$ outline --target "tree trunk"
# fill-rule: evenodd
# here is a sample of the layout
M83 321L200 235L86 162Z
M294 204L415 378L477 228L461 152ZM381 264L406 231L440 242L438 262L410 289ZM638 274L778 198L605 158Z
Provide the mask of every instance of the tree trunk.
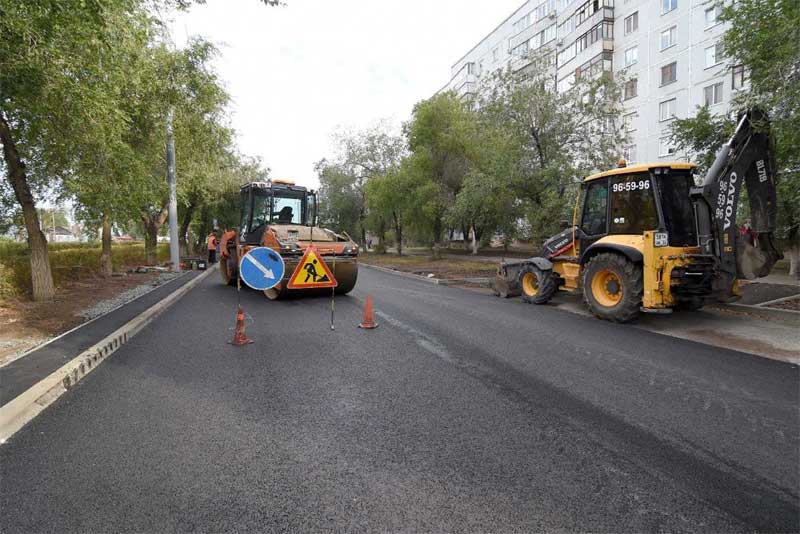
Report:
M443 217L441 213L437 213L434 218L433 231L434 236L433 251L433 259L441 259L441 239L443 228Z
M465 226L461 225L462 240L463 238L462 245L464 250L467 251L470 249L470 242L469 238L470 232L470 226Z
M32 296L35 301L44 301L53 299L55 292L53 278L49 258L47 241L40 228L40 222L36 211L35 204L28 182L24 163L21 159L4 114L0 113L0 142L2 142L5 163L7 168L7 174L18 202L22 208L27 234L28 245L31 252L31 270Z
M190 255L188 236L188 229L190 225L195 207L194 203L190 203L184 212L180 227L179 236L179 243L181 254L186 256Z
M100 258L100 271L102 276L109 277L112 275L113 269L111 239L112 238L111 233L110 210L106 209L103 213L102 222L102 250Z
M145 257L147 265L156 265L158 260L157 255L157 241L159 229L166 219L168 215L168 211L167 207L163 207L154 217L149 213L142 214L142 219L144 224L145 238Z
M150 222L145 225L145 260L147 265L155 265L157 262L157 244L158 228L154 223Z
M472 255L477 255L478 253L478 239L476 231L474 225L471 227L472 243Z
M400 217L393 213L395 235L396 241L396 246L399 257L402 255L402 246L403 232Z

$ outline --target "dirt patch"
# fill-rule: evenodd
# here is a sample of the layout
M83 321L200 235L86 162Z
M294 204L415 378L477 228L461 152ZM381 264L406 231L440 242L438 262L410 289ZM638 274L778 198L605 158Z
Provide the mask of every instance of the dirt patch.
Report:
M800 312L800 297L797 297L768 305L765 307L787 310L796 311Z
M86 321L79 313L101 301L112 298L132 288L149 283L159 277L159 273L133 273L125 276L107 279L100 277L90 276L77 281L65 283L58 291L53 302L34 302L24 299L14 298L0 301L0 367L24 352Z
M374 265L400 271L438 279L456 279L493 277L499 264L499 259L497 263L459 258L449 256L441 259L434 259L429 256L416 255L400 256L393 254L366 254L359 257L359 261L366 264Z

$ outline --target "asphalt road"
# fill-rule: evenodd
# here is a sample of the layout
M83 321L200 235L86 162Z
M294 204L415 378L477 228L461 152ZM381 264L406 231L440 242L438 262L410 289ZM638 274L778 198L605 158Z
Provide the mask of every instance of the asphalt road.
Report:
M206 280L0 448L0 527L3 532L324 531L534 531L551 530L625 532L686 531L799 531L799 367L600 321L547 307L538 307L363 269L355 292L336 301L336 331L329 330L329 300L322 298L272 302L251 291L241 293L253 346L230 347L236 303L236 290L220 285L215 277ZM370 331L356 329L366 293L373 294L380 328Z

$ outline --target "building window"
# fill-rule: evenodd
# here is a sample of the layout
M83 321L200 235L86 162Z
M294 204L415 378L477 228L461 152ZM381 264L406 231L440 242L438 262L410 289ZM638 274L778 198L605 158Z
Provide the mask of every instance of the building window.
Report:
M513 25L514 34L517 34L529 27L531 25L531 21L530 12L515 22Z
M625 68L634 64L638 61L638 46L630 48L625 51Z
M676 99L674 98L659 103L659 121L666 121L675 118Z
M677 77L676 75L677 71L677 62L673 62L669 64L661 67L661 86L667 85L676 81Z
M661 32L660 37L660 50L664 50L676 44L677 27L673 26Z
M475 65L473 62L469 62L466 66L467 66L467 74L470 75L475 74Z
M732 68L732 90L740 89L744 86L745 78L745 70L744 65L737 65Z
M670 137L659 138L659 156L661 157L668 156L674 154L676 150L672 142Z
M480 60L478 64L478 69L477 73L479 77L480 76L483 74L484 70L483 64L483 60Z
M499 48L497 47L493 49L492 53L493 61L496 63L498 61L499 57Z
M632 14L624 19L624 34L626 35L630 34L634 32L638 29L638 11Z
M623 116L623 126L624 130L628 132L636 130L636 124L635 122L638 117L637 111L632 113L628 113Z
M636 145L628 145L623 150L623 157L628 165L633 164L637 162L637 154Z
M634 78L625 82L624 89L624 99L627 100L636 97L638 93L638 80Z
M709 106L717 104L722 102L723 98L723 82L719 82L712 85L704 87L704 105Z
M544 29L543 34L542 41L543 44L547 43L555 39L557 32L557 28L556 23Z
M662 0L662 14L665 14L672 11L676 9L678 4L678 0Z
M705 67L708 68L712 67L721 63L723 54L722 53L722 46L720 42L714 45L705 49Z
M512 55L516 57L522 57L527 55L530 48L530 44L528 40L515 47L512 51Z
M708 28L715 25L719 19L722 11L722 4L718 4L705 10L705 22L706 28Z

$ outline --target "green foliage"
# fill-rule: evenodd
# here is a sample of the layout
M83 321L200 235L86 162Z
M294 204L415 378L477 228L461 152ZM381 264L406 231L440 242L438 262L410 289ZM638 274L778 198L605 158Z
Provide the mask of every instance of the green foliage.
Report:
M771 134L774 139L778 172L778 236L789 246L800 246L800 48L797 44L800 24L800 4L793 0L739 0L724 8L720 19L731 25L723 38L723 47L732 65L743 65L748 74L746 87L735 96L731 107L736 111L758 106L768 113L771 124ZM705 171L712 163L717 149L725 142L735 127L734 116L715 116L706 108L699 108L696 117L676 120L672 128L672 135L679 148L688 151Z
M351 235L360 235L359 226L361 214L361 196L357 188L357 178L341 166L326 160L322 160L316 164L316 170L320 183L319 194L320 198L319 219L320 225L338 232L346 232Z
M437 244L441 241L445 227L445 219L449 207L453 205L461 189L470 165L470 160L474 155L478 139L476 116L467 103L458 98L455 94L449 92L438 94L415 105L411 120L406 124L405 129L414 169L433 185L433 211L431 240Z
M735 121L730 117L712 114L707 106L699 107L695 117L683 119L675 119L670 126L670 132L673 140L679 150L693 155L693 161L698 164L698 172L702 174L711 166L720 147L729 139L735 128Z
M49 246L51 262L55 282L57 286L80 278L99 274L101 249L98 241L89 243L54 243ZM25 243L4 240L0 240L0 298L5 298L23 295L31 291L29 252ZM127 267L145 264L145 254L144 245L140 243L114 244L112 254L114 270L119 271ZM169 248L167 244L158 245L157 254L159 263L169 259Z
M104 214L118 227L129 227L132 220L153 238L162 221L167 196L165 150L168 121L172 117L177 158L179 210L184 231L191 226L201 229L230 214L229 203L253 165L237 151L227 116L228 95L212 66L218 50L204 39L193 38L183 50L165 46L164 28L149 11L168 7L187 8L193 3L187 0L123 0L108 2L77 0L0 0L0 111L7 120L26 172L26 180L34 192L46 191L75 203L77 218L91 228L97 228ZM7 166L0 164L4 178L0 193L0 232L22 223L18 204L6 183Z
M334 139L339 152L333 160L323 159L316 164L315 168L320 180L321 223L335 230L345 231L358 238L363 245L366 239L368 210L366 186L369 180L389 172L398 165L405 152L405 144L403 138L394 133L391 125L385 121L381 121L373 126L361 131L346 131L337 133Z
M506 209L510 217L521 217L524 222L518 229L521 237L537 241L558 232L560 221L572 212L573 184L592 172L611 168L621 153L628 137L620 122L620 83L604 76L594 79L580 78L569 91L556 92L548 65L548 56L534 57L532 67L523 76L509 71L499 73L484 88L479 97L482 132L490 132L491 140L481 142L479 146L489 147L489 157L484 156L481 167L490 180L506 184L497 190L503 196L509 195L518 200ZM501 226L513 226L513 222L506 221Z

